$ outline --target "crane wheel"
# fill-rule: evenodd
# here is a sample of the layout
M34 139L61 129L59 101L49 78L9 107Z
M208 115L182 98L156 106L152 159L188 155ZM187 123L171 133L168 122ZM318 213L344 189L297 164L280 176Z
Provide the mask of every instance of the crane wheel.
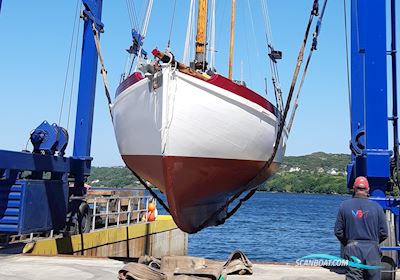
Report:
M77 226L78 232L79 234L86 233L90 232L91 226L91 214L89 205L85 202L82 202L79 207L78 216L78 228Z

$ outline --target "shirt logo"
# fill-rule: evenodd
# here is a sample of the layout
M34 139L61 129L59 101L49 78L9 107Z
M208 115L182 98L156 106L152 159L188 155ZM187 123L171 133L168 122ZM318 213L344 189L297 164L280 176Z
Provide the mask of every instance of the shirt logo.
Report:
M363 211L360 209L358 210L352 210L352 214L355 218L360 219L369 217L368 216L368 211Z

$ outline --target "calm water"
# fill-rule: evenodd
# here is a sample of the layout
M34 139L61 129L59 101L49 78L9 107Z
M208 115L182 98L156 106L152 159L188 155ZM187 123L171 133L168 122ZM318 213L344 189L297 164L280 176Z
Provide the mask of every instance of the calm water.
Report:
M339 255L339 245L333 233L333 229L338 208L342 201L351 198L347 196L270 193L258 192L239 209L237 213L222 226L208 228L196 234L189 236L189 255L194 256L200 256L213 259L226 259L232 250L239 249L246 253L250 260L257 261L293 262L298 258L313 253L321 253Z

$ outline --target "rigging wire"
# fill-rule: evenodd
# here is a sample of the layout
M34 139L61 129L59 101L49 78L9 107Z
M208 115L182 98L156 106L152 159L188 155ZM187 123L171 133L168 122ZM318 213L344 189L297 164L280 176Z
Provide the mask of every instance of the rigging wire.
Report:
M274 89L276 104L279 111L282 112L283 108L282 90L281 89L279 75L276 60L274 60L270 57L269 61L270 65L270 69L272 78L272 82ZM265 34L269 51L270 52L274 51L273 44L272 33L269 15L268 8L266 1L267 0L261 0L262 12L264 22L265 30Z
M148 26L150 19L151 14L153 5L153 0L149 0L148 3L146 10L146 12L142 27L142 33L140 34L142 37L142 42L140 46L139 45L138 55L137 53L138 59L139 59L141 55L144 41L146 37ZM134 61L133 59L131 65L129 72L130 73L132 69ZM138 64L136 64L135 71L137 70Z
M191 49L190 45L191 45L192 34L194 31L193 27L194 23L195 4L195 0L191 0L190 5L188 19L187 29L186 33L184 49L183 58L183 62L185 65L189 65L189 57Z
M129 21L130 21L131 29L134 29L133 17L130 6L129 1L129 0L124 1L126 2L127 9L128 13Z
M207 27L208 23L208 15L205 20L204 21L204 29L206 34L205 35L206 41L204 46L203 57L202 69L206 69L206 65L207 49L207 44L208 32ZM207 16L208 14L208 0L206 6L206 10Z
M146 11L146 13L143 24L142 32L141 34L143 38L142 42L142 44L146 36L151 14L153 5L153 0L149 0L148 3ZM142 47L140 47L138 55L142 54L141 53Z
M170 48L170 44L172 32L174 22L176 7L176 0L174 0L173 11L170 27L169 35L168 39L167 48L168 51Z
M191 50L190 53L194 59L194 56L196 48L195 44L196 40L196 32L197 26L196 22L197 18L196 15L196 11L198 7L196 7L196 2L198 1L195 1L193 9L193 12L192 17L193 15L192 22L191 38L191 42L192 42L190 46Z
M283 109L283 100L281 87L279 74L277 64L278 63L270 58L270 66L272 69L272 75L274 90L276 100L278 107L278 108ZM273 38L270 20L269 13L268 4L267 6L266 0L263 0L264 4L265 11L266 17L266 23L268 32L268 36L269 40L268 43L268 47L271 52L274 50L273 43Z
M65 78L64 83L63 91L60 109L58 124L59 126L61 125L61 121L63 110L65 97L67 84L68 81L70 64L71 55L73 47L73 43L75 35L77 18L80 18L76 15L78 14L79 4L80 0L77 0L75 9L74 18L73 30L72 32L70 45L68 57L67 62L67 66Z
M254 40L256 48L256 53L257 57L260 57L258 45L257 37L256 37L254 21L252 11L251 12L250 0L247 0L247 7L249 12L251 25L252 29L253 40Z
M134 25L135 29L139 30L139 19L136 7L135 6L134 0L132 0L130 1L131 5L131 10L133 15Z
M245 51L247 60L249 62L251 61L250 56L251 51L249 50L251 49L250 46L251 43L249 38L248 37L249 34L246 32L244 32L245 37L246 53ZM253 75L252 66L251 68L248 62L247 66L248 66L247 68L249 72L249 77L248 75L250 85L254 84L253 83ZM239 9L239 11L243 11L243 17L246 23L248 20L248 18L247 18L245 9ZM243 76L243 59L241 62L241 82L243 82L244 81ZM249 10L250 16L251 14L251 10ZM257 49L258 51L258 48Z
M269 14L268 5L266 1L267 0L262 0L263 7L265 14L266 22L265 22L267 29L267 31L266 29L268 35L267 35L269 39L269 43L273 44L272 43L273 39L271 26L270 23L270 19Z
M137 23L138 21L135 10L134 1L132 0L126 0L126 2L128 13L129 18L131 25L131 29L132 33L134 31L139 32L138 28L139 24ZM128 53L124 71L121 75L121 83L125 78L125 77L129 75L133 65L134 61L133 55L132 53L128 51ZM128 71L129 68L129 73Z
M210 29L210 34L211 38L210 43L211 44L209 50L210 56L210 60L209 67L211 70L215 69L215 51L216 53L215 46L215 18L216 2L217 1L213 0L211 2L211 12Z

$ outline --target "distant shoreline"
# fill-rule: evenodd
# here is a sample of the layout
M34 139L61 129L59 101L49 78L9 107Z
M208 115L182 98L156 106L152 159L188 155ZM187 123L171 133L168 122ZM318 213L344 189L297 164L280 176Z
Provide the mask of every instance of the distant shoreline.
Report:
M351 193L346 194L334 193L322 193L312 192L314 193L308 192L287 192L273 191L257 190L257 192L262 192L276 194L274 193L281 194L297 194L312 195L316 195L314 194L321 195L325 195L342 196L351 196Z
M342 196L351 196L351 193L344 194L336 193L327 193L307 192L295 192L277 191L257 190L256 192L264 193L279 194L295 194L314 195L323 195ZM137 189L141 189L145 190L145 188L143 186L139 185L135 186L131 186L120 188L122 187L105 187L107 186L101 187L92 187L95 189L105 189L109 190L120 189L130 189L134 188ZM154 187L151 188L154 189L158 190L158 188Z

